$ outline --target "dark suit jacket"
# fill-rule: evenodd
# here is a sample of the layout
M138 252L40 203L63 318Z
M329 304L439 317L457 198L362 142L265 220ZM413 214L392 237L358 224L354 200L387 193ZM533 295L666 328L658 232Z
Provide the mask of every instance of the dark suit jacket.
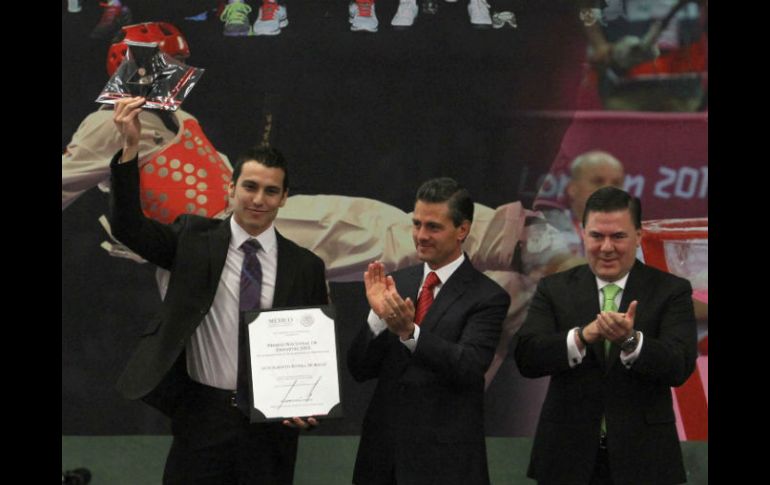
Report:
M630 272L619 309L623 313L634 299L638 301L634 328L644 333L643 346L637 360L627 370L619 358L620 348L613 344L606 359L603 342L592 343L580 364L570 369L567 356L566 337L570 329L590 323L599 312L599 296L595 276L586 265L544 278L538 286L525 322L518 334L515 358L521 374L527 377L551 376L534 441L528 475L542 484L587 484L595 464L602 415L606 415L609 463L614 484L679 484L686 480L675 422L670 387L682 385L694 369L696 357L696 326L691 296L692 290L688 281L645 265L637 261Z
M354 474L354 483L365 485L391 483L395 476L399 485L458 484L468 485L488 483L483 410L484 374L493 357L510 298L499 286L474 268L467 258L445 283L422 322L416 350L413 354L400 342L398 336L386 330L375 338L365 322L347 354L349 368L357 382L377 377L378 383L364 419ZM400 294L416 302L423 271L423 264L395 272L393 276Z
M138 347L118 381L118 390L130 399L142 398L168 415L172 412L188 380L184 356L185 345L212 305L226 258L231 235L229 219L221 220L189 215L180 216L169 226L145 217L140 208L138 167L136 162L117 164L121 152L112 161L111 227L115 237L145 259L171 272L168 289L159 314L151 321L142 335ZM278 251L277 272L273 308L325 304L328 302L323 261L312 253L277 234Z

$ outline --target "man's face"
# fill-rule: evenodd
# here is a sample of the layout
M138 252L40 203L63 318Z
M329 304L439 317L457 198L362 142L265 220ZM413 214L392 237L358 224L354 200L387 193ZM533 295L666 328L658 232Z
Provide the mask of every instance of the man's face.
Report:
M629 272L635 261L635 255L641 239L641 230L635 229L630 211L627 209L613 212L589 212L583 232L583 238L588 263L593 273L603 280L612 282L621 278Z
M569 182L567 189L567 193L571 200L571 209L577 221L582 221L583 214L586 202L589 196L598 189L607 186L613 186L622 189L624 181L624 173L622 168L610 163L599 163L595 165L589 165L582 168L577 176Z
M229 192L235 221L252 236L257 236L267 229L277 216L278 209L284 206L288 193L283 187L285 172L280 168L271 168L253 160L244 163L238 180L229 184Z
M437 269L451 262L460 256L462 242L468 234L470 226L470 221L465 221L456 228L451 218L448 203L429 203L418 200L415 205L412 233L416 248L418 257L422 261L428 263L431 269Z

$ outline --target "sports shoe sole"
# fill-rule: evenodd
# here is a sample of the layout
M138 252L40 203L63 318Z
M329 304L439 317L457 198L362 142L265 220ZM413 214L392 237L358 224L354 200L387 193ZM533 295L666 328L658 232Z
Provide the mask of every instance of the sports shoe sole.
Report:
M249 30L241 32L223 32L223 35L229 37L234 37L247 36L251 35L251 29L249 29Z
M373 28L374 29L363 27L357 27L353 25L352 24L350 30L354 32L368 32L375 33L378 31L377 27Z
M414 25L414 21L411 25L395 25L391 23L392 28L396 30L405 30L410 28Z
M266 32L254 32L250 35L257 36L273 36L278 35L282 32L280 28L278 30Z
M281 33L281 29L285 28L289 23L288 19L284 19L284 20L279 21L279 29L275 30L276 31L262 32L256 32L256 31L252 29L252 31L251 35L256 36L263 36L261 35L272 36L278 35Z

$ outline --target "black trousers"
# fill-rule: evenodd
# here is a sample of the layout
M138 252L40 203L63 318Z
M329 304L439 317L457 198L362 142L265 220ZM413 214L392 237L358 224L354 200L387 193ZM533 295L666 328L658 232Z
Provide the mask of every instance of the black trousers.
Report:
M183 397L171 417L173 440L164 471L163 484L170 485L287 485L292 484L297 451L298 431L284 426L280 423L251 424L247 419L232 403L232 393L193 382L185 392Z

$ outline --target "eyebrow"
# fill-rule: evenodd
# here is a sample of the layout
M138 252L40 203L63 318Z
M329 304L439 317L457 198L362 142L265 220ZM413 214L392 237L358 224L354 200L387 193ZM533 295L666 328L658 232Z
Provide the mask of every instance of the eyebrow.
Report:
M441 222L429 220L427 221L421 221L417 219L413 218L412 220L413 224L419 224L432 227L443 227L443 225Z
M256 181L249 179L242 179L241 182L242 185L246 185L263 186L266 190L269 189L284 190L281 186L273 184L261 184L257 181Z

